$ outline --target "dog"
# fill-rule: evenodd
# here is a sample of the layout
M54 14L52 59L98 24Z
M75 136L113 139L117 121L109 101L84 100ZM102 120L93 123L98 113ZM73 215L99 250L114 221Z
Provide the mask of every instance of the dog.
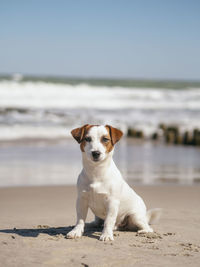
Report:
M144 202L140 196L136 194L134 190L128 185L122 177L112 158L115 144L119 141L123 134L120 130L109 125L89 125L87 124L79 128L73 129L71 133L75 140L79 143L82 154L82 160L83 168L78 178L77 185L78 195L76 204L77 218L77 222L74 228L67 234L67 238L78 238L83 235L86 217L89 207L95 215L95 220L89 225L97 227L103 223L103 230L100 236L100 241L113 241L113 230L118 229L136 230L140 233L148 233L153 231L149 224L158 219L160 215L160 209L155 209L147 211Z

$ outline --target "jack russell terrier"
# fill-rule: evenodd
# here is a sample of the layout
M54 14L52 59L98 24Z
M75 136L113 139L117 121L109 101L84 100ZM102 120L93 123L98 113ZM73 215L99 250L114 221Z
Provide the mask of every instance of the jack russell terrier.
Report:
M71 132L72 135L80 145L80 148L82 152L82 158L83 168L78 178L77 184L78 196L76 205L77 217L77 222L75 227L67 234L67 238L76 238L81 237L84 231L85 222L88 210L89 207L95 215L95 220L90 224L93 226L100 226L104 221L104 225L100 240L105 241L113 240L113 230L117 229L138 230L138 233L144 233L153 232L153 231L149 224L158 219L160 215L160 209L155 209L147 211L144 203L141 197L137 195L133 189L129 187L129 186L122 177L112 158L115 144L119 141L123 134L120 130L108 125L104 126L100 125L89 125L87 124L79 128L73 129Z

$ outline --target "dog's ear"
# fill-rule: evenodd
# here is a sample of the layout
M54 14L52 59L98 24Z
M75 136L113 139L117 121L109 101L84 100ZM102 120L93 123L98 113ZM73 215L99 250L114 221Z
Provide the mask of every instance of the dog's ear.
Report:
M106 126L109 130L109 135L110 133L112 145L114 145L119 141L123 134L124 133L120 130L109 125L106 125Z
M88 125L89 124L85 124L85 125L79 128L76 128L71 131L71 133L75 140L79 143L81 143L81 142L83 139L85 132L85 130Z

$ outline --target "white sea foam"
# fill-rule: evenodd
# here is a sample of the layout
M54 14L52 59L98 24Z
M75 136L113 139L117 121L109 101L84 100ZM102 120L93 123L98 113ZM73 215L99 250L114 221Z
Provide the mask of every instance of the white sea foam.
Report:
M65 138L65 137L70 135L70 129L59 126L56 127L52 126L47 127L26 125L14 125L10 126L4 125L5 126L0 126L0 140L9 140L23 138L44 138L53 139L58 137L61 138Z
M86 123L110 123L125 129L129 126L133 126L144 131L146 135L151 134L157 127L159 123L178 124L184 130L199 127L200 113L200 88L182 89L172 89L132 88L97 86L93 86L86 84L72 85L68 84L50 83L38 81L34 82L29 81L25 82L21 82L17 80L4 80L0 82L0 122L1 126L0 139L10 139L22 137L50 137L58 137L63 136L67 133L63 129L72 127Z
M114 109L130 108L139 109L137 108L148 109L164 109L168 108L179 109L192 109L190 110L200 109L200 89L180 90L165 89L135 88L131 88L96 86L91 86L87 84L74 85L64 84L59 84L40 82L27 82L3 81L0 84L0 107L48 108L83 108Z

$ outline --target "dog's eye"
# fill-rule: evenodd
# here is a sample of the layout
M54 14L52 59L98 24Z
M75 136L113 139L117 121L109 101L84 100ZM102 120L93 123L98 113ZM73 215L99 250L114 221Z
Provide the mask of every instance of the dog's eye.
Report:
M87 142L91 142L92 141L91 137L85 137L85 141Z
M109 139L105 137L104 137L103 136L102 141L105 143L109 141Z

